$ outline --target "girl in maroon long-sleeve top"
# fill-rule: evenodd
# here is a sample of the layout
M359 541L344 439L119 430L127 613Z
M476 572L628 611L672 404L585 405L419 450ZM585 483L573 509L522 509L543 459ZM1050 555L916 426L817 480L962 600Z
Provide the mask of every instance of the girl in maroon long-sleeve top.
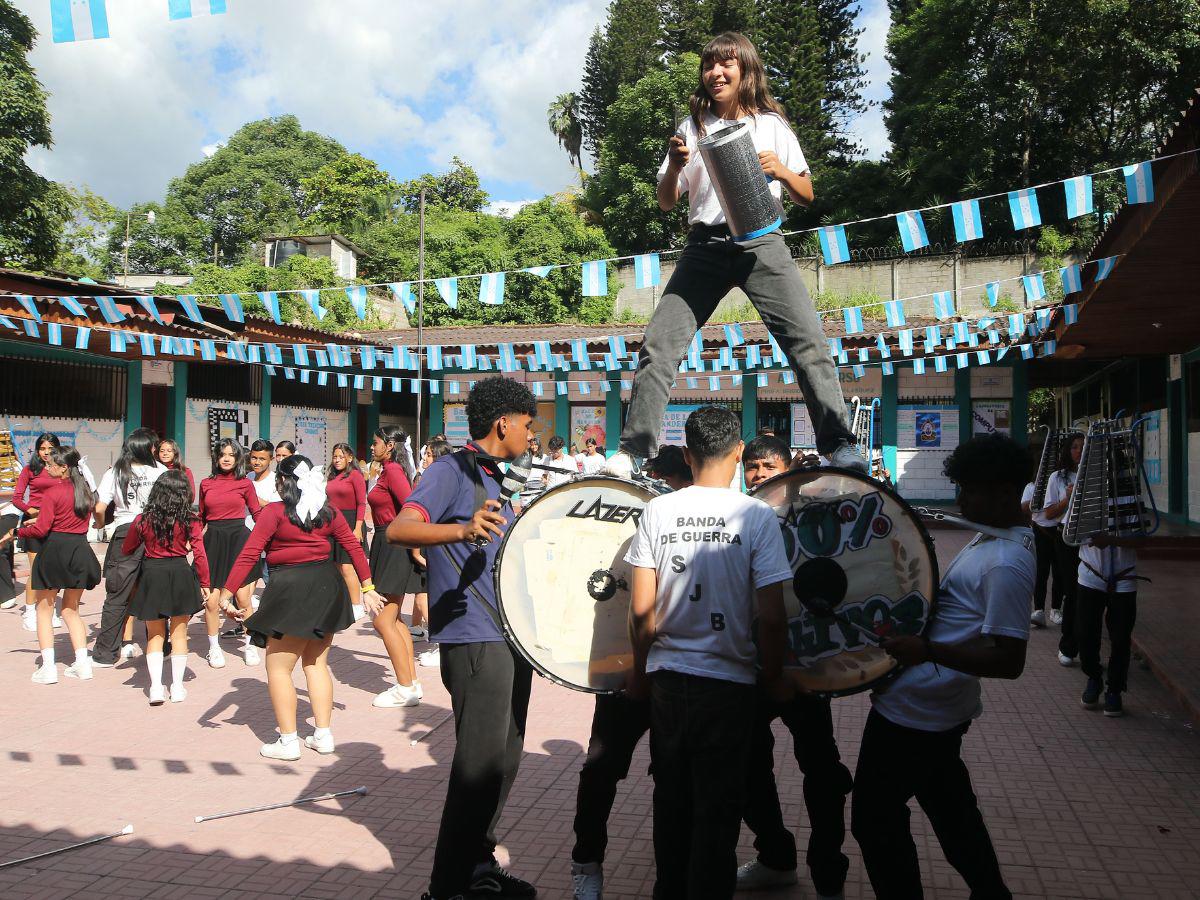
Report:
M161 475L151 489L143 513L136 517L125 536L122 551L128 555L144 544L146 549L138 585L129 607L130 615L144 622L147 632L146 661L151 683L149 694L150 706L161 705L166 698L162 681L164 644L168 627L171 635L171 702L182 702L186 696L184 685L188 652L187 625L190 618L203 607L210 588L210 574L198 517L192 512L190 492L184 472L173 470ZM193 567L186 562L189 548L195 557Z
M373 620L375 629L382 639L396 674L397 684L376 696L372 705L382 708L417 706L423 694L416 676L411 635L400 614L405 593L417 594L422 588L421 578L408 549L388 543L385 534L387 527L410 494L414 471L407 449L407 436L399 426L385 425L375 432L371 453L381 467L379 479L366 497L372 513L374 535L370 550L371 571L378 591L387 600L384 608Z
M256 520L260 511L260 504L252 482L246 478L247 462L245 451L236 440L225 438L218 442L213 454L213 468L211 476L202 480L199 487L199 519L205 530L203 542L214 584L224 584L250 533L246 526L247 513ZM213 598L206 606L206 622L209 645L206 658L211 667L218 668L225 666L224 656L218 644L220 624L220 617ZM246 579L237 589L237 603L243 610L250 610L252 590L261 574L261 563L243 573ZM247 638L243 646L245 664L257 665L261 660L257 649L250 644Z
M31 570L30 579L36 598L36 623L42 663L31 679L36 683L51 684L58 680L54 654L52 622L55 598L59 591L63 592L62 618L67 627L75 654L75 663L66 669L67 676L86 680L93 676L87 649L87 633L77 611L84 590L94 588L101 578L100 566L86 536L96 497L79 469L80 457L74 447L55 447L49 454L44 469L55 482L41 492L38 517L15 532L16 538L42 540L42 547ZM11 532L3 540L10 540L15 533Z
M221 609L234 618L242 618L255 645L265 647L268 686L280 736L276 742L261 746L260 755L271 759L294 760L301 756L297 733L296 694L292 676L297 661L301 659L316 727L315 733L305 739L305 745L321 753L333 753L335 746L330 729L333 701L333 682L326 662L333 635L355 622L345 583L331 557L331 538L347 553L361 583L364 605L374 613L383 603L374 590L365 554L345 521L327 503L324 475L304 455L294 455L279 462L276 479L281 502L269 504L256 519L255 527L220 592ZM271 575L257 610L248 615L228 602L265 549Z
M327 498L330 506L344 518L357 540L365 547L364 536L366 509L366 483L350 446L345 443L338 443L333 447L331 463L325 470ZM339 567L349 590L356 620L363 615L359 599L359 583L349 555L334 541L332 548L334 561Z
M196 503L196 488L192 470L186 466L178 443L171 439L164 439L160 441L158 453L159 459L168 469L178 470L185 474L189 490L189 503Z
M41 504L41 496L44 490L55 485L58 480L51 477L46 471L46 465L51 451L60 446L60 439L52 433L43 433L38 437L29 461L21 470L14 491L12 503L24 514L22 524L29 524L36 520ZM28 631L36 631L36 600L31 582L27 582L23 623L23 628ZM42 539L32 537L22 540L31 570L42 545Z

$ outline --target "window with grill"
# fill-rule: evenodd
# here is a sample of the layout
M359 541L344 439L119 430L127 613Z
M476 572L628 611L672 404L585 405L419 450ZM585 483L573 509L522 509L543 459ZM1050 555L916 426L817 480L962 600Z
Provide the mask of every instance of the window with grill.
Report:
M341 389L336 386L336 376L330 375L330 381L335 383L322 386L312 381L308 384L278 376L271 380L272 406L293 406L340 410L348 410L350 403L350 388Z
M244 364L220 364L188 362L188 397L198 399L225 400L257 404L261 400L262 370L259 366Z
M9 351L0 360L0 412L7 415L34 415L48 418L57 417L120 420L125 418L127 374L125 367L90 363L53 360L15 356Z

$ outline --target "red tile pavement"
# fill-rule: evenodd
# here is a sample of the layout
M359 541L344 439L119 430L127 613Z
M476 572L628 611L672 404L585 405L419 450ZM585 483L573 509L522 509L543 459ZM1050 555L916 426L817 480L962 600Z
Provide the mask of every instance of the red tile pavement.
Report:
M27 865L0 869L0 897L416 897L425 887L453 742L446 694L433 670L423 670L427 701L415 710L377 710L370 697L390 683L383 649L368 627L340 636L330 658L337 683L334 729L339 752L327 758L308 752L296 763L270 763L257 756L258 743L273 738L273 723L261 668L248 668L234 651L225 670L212 670L193 654L187 702L150 709L145 700L147 681L141 662L98 672L92 682L40 686L29 683L36 643L12 614L0 614L0 677L4 683L4 737L0 750L0 863L134 825L135 834ZM1018 682L987 682L985 714L966 737L963 750L1013 893L1027 897L1196 897L1200 885L1200 743L1169 693L1149 672L1134 666L1125 719L1113 720L1079 708L1082 676L1055 663L1055 636L1048 630L1034 633L1026 672ZM524 762L502 823L503 859L550 898L569 897L569 857L576 779L590 725L591 699L536 678ZM648 753L643 744L613 812L606 889L608 898L649 896L652 879ZM946 863L919 809L912 820L929 898L966 897L961 879ZM782 729L777 752L781 797L801 845L807 839L800 780ZM361 786L369 795L198 824L195 816ZM845 756L852 767L868 703L860 696L834 702L835 723ZM846 897L870 896L856 847L848 836L852 861ZM90 592L84 611L89 626L97 625L101 595ZM938 531L943 557L962 543L959 533ZM799 898L816 896L804 878L799 887L772 896ZM59 635L59 660L71 661L65 635ZM193 650L202 648L202 625L192 626ZM740 857L751 858L751 839L744 830ZM409 741L441 725L415 748Z

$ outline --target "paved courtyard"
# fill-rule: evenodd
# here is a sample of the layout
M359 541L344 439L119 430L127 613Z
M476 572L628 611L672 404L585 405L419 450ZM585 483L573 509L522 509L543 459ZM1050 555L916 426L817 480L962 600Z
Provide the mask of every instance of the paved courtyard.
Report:
M425 887L453 743L448 700L435 670L423 669L426 700L418 709L372 709L371 696L389 685L386 656L368 626L340 637L330 657L336 680L335 756L307 752L298 763L271 763L257 756L258 745L275 737L262 668L249 668L231 651L227 668L213 671L193 654L186 703L150 708L145 700L148 681L140 661L97 672L94 681L41 686L29 683L37 646L14 612L0 613L0 680L5 686L0 771L0 863L134 825L133 835L21 866L0 868L0 897L417 897ZM984 715L965 738L964 752L1010 887L1021 897L1158 898L1200 896L1200 741L1171 693L1135 661L1124 719L1112 720L1078 706L1082 676L1055 663L1056 633L1035 632L1025 673L1017 682L987 682ZM576 778L589 732L592 699L535 678L524 762L502 824L503 851L515 872L536 882L544 898L570 897L569 858ZM652 880L650 781L644 744L613 811L606 886L608 898L649 897ZM913 818L928 898L966 897L961 881L945 860L918 808ZM798 772L790 754L790 737L780 729L776 763L785 814L802 844L807 838ZM361 786L368 795L198 824L196 816ZM852 769L868 703L862 695L834 702L835 728ZM848 836L848 898L871 897L855 844ZM960 533L936 532L943 564L962 542ZM97 626L102 596L95 590L86 597L85 622ZM804 877L796 889L764 896L806 898L816 896ZM65 633L59 633L58 658L71 661ZM193 650L203 646L200 620L192 628ZM740 858L751 858L750 839L744 829Z

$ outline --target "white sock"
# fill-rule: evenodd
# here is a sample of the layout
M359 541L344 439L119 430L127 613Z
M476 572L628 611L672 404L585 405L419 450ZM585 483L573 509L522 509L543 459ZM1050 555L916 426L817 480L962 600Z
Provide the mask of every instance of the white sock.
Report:
M88 648L84 647L75 651L75 663L90 663Z
M53 648L42 648L41 653L43 667L53 668L55 665L55 652Z
M250 647L251 642L249 632L243 637L243 649Z
M172 682L172 687L183 687L184 679L186 671L188 658L186 654L172 654L170 658L171 662Z
M329 737L331 733L331 729L328 727L315 727L314 732L314 737L318 739Z
M162 688L162 683L163 661L163 652L145 653L148 672L151 680L151 686L154 688Z
M286 733L280 732L279 738L279 742L286 745L297 741L298 739L297 732L292 732Z
M210 651L219 649L219 635L208 635L209 645L209 649Z

